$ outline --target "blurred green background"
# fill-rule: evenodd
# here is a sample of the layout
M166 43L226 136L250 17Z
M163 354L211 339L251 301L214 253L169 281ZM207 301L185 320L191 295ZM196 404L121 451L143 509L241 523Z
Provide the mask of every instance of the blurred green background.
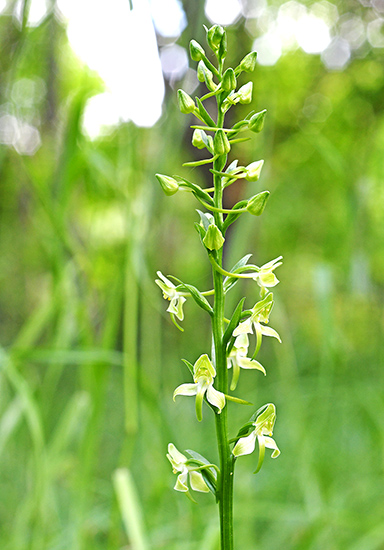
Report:
M209 182L206 170L181 168L181 163L197 157L190 144L192 119L179 113L175 99L178 86L194 92L195 73L173 67L176 58L164 55L176 44L185 49L191 37L203 42L203 23L229 23L229 65L235 65L254 45L261 61L253 75L255 110L268 109L264 132L232 150L242 165L263 157L265 164L260 182L241 188L246 196L267 188L272 195L262 218L244 216L228 235L226 254L227 267L249 251L258 266L283 254L271 323L283 338L283 345L267 340L260 355L268 377L243 371L236 394L259 406L273 400L279 415L274 434L282 453L278 460L266 460L261 472L254 477L255 455L238 460L235 488L236 550L384 550L384 398L383 394L384 194L384 3L380 0L325 2L236 1L218 2L150 2L165 78L163 113L153 126L139 127L127 118L90 136L83 122L91 99L106 90L102 77L78 56L66 33L68 20L54 0L31 20L37 0L9 1L0 4L0 505L0 550L146 550L218 550L217 509L210 495L197 495L198 506L172 490L175 479L164 453L170 440L181 450L191 448L216 461L214 425L207 408L202 425L196 425L193 400L171 400L174 387L190 380L181 357L193 362L210 347L209 322L190 300L185 307L184 335L171 325L161 293L154 283L156 270L175 275L203 289L210 288L210 270L193 225L198 205L187 193L164 197L153 173L180 174L205 186ZM144 62L133 71L129 60L140 58L141 48L126 53L124 65L117 61L101 26L97 31L109 62L138 91L151 68ZM181 24L178 33L162 32L155 13L172 9L179 8ZM232 305L246 292L250 308L257 299L256 285L236 286L229 299ZM232 432L252 414L245 408L229 404ZM94 34L92 9L88 10L83 40ZM247 113L245 106L238 108L238 117Z

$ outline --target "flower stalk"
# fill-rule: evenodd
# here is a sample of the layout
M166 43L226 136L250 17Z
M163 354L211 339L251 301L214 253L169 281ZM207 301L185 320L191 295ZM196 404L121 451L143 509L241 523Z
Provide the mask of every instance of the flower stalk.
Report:
M263 336L272 336L281 342L278 332L267 326L273 303L273 296L269 289L279 282L273 271L282 264L281 256L259 267L248 263L251 254L241 258L231 270L223 266L223 252L227 228L243 214L262 215L270 192L264 190L228 209L223 209L223 196L225 188L243 178L251 185L259 181L264 160L256 160L245 166L238 166L237 160L226 166L232 143L244 140L235 136L246 129L258 134L262 129L266 110L250 114L231 128L225 128L225 116L228 110L239 103L246 104L252 102L252 82L245 83L236 90L241 73L254 71L256 64L256 52L249 53L235 69L223 67L227 51L226 32L218 24L207 30L207 42L218 60L216 66L208 59L204 49L196 41L192 41L190 47L191 58L198 63L198 79L208 87L208 93L194 100L182 90L178 91L179 106L182 113L196 116L204 125L193 125L192 144L199 149L206 148L210 159L186 162L182 166L197 166L212 163L213 186L204 189L182 177L157 175L158 180L167 197L179 191L189 191L208 212L198 211L201 221L195 225L212 267L213 291L200 292L196 287L173 278L178 284L174 284L159 271L156 282L170 303L167 310L176 326L182 330L175 317L180 321L184 319L183 305L192 300L210 316L213 342L211 358L205 353L192 365L188 360L183 360L193 377L193 383L184 383L174 390L174 396L195 396L197 421L202 421L204 402L211 408L215 417L217 446L219 457L218 467L194 451L185 451L191 458L181 454L171 442L166 455L178 477L174 488L190 497L188 482L192 490L204 493L213 492L219 507L221 550L234 550L233 515L233 499L234 469L237 458L253 452L258 445L259 455L256 472L260 471L265 455L265 448L273 449L272 458L277 457L280 452L272 436L276 417L276 409L272 403L263 406L240 428L236 437L230 438L228 432L228 400L245 406L248 402L231 394L236 389L241 369L254 369L266 374L266 370L255 358L260 348ZM243 309L245 298L241 300L230 316L226 317L226 295L236 284L239 279L248 280L259 287L261 299L252 309ZM218 118L213 119L202 103L209 97L216 97ZM249 337L255 333L255 350L252 356L248 357ZM232 379L229 383L228 371L232 367Z

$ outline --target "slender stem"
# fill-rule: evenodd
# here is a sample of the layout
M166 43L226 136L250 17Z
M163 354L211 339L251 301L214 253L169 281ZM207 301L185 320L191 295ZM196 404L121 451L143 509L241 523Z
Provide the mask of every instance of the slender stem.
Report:
M225 406L221 413L216 415L216 430L221 474L218 480L218 489L220 524L221 550L233 550L233 476L234 460L229 446L227 420L227 406ZM215 294L213 309L212 324L215 358L217 389L224 393L228 393L228 374L226 352L223 342L224 322L224 306L225 300L223 275L217 269L213 269L213 278ZM222 230L223 222L222 207L223 189L220 176L214 173L214 201L215 209L214 213L215 223L218 228ZM225 164L227 156L222 156L214 160L213 169L219 173ZM218 107L218 116L217 127L223 127L224 117L220 109L221 100L220 93L217 97ZM216 252L216 262L220 267L222 264L222 250Z

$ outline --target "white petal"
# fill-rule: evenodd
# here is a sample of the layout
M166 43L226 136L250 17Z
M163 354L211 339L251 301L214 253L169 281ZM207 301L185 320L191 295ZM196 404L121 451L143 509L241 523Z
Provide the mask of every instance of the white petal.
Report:
M264 368L258 361L251 359L247 357L243 357L238 359L238 362L241 368L248 369L255 369L259 370L265 374L266 376L266 372Z
M235 457L250 454L254 451L256 442L256 434L254 430L252 433L247 436L239 439L234 448L232 452Z
M201 473L199 472L190 471L189 473L190 477L191 488L196 491L203 492L209 492L209 489L204 480Z
M261 333L266 336L276 337L281 344L281 339L279 335L275 330L270 327L269 327L259 324L259 325L261 328Z
M197 384L187 383L188 384L183 384L176 388L173 394L173 399L175 400L176 395L192 396L197 394Z
M171 299L171 303L167 309L167 311L174 314L181 322L184 318L184 315L182 307L184 303L186 300L186 298L177 294L176 296Z
M276 443L273 438L266 436L260 436L258 437L263 437L265 446L266 447L270 449L273 449L274 451L271 456L274 458L278 457L280 453L280 451Z
M188 472L187 473L187 468L186 471L180 474L177 478L176 485L175 483L174 489L177 491L183 492L187 492L188 490L188 486L186 485Z
M213 385L209 385L207 389L207 399L212 405L216 406L219 410L220 413L223 408L224 408L225 404L225 398L224 394L214 388Z
M263 265L260 269L265 270L274 269L282 265L282 262L279 260L282 260L283 256L280 256Z
M237 327L233 332L233 336L237 336L243 333L252 333L252 325L251 318L249 318L238 325Z
M183 454L179 452L175 446L171 443L168 446L168 452L167 457L168 459L174 467L178 467L180 470L180 466L185 463L187 459Z

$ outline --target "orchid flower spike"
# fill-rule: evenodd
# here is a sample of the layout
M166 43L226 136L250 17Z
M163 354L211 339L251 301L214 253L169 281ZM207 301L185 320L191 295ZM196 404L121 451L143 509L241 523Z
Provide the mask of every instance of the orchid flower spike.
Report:
M232 349L228 356L227 363L228 369L233 367L233 374L230 388L232 392L236 388L240 372L240 368L247 369L256 369L261 371L266 374L264 367L257 361L247 357L248 353L249 341L247 333L243 332L237 336Z
M187 484L188 476L191 488L195 491L204 492L209 492L209 489L204 480L202 474L198 471L194 471L195 467L187 464L187 458L181 453L177 449L171 442L168 446L168 450L167 457L171 464L173 469L173 473L178 474L177 480L174 489L181 492L188 493L189 489Z
M182 294L177 291L175 285L168 279L159 271L157 271L157 274L160 279L156 279L155 282L162 290L164 299L168 299L170 301L170 305L167 309L167 311L174 315L181 321L184 320L183 305L186 299Z
M219 414L225 405L225 395L221 392L216 390L213 386L213 380L216 375L216 371L207 354L202 354L194 365L193 370L194 383L183 384L176 388L173 395L174 400L177 395L192 396L196 395L196 414L198 421L202 421L202 407L204 396L206 396L207 401L217 408Z
M256 419L252 424L255 428L248 436L239 438L232 452L235 457L250 454L254 451L257 439L259 447L259 459L255 474L260 470L264 459L265 447L273 450L271 457L274 458L279 457L280 451L276 443L272 437L276 416L275 404L269 403L264 411Z

